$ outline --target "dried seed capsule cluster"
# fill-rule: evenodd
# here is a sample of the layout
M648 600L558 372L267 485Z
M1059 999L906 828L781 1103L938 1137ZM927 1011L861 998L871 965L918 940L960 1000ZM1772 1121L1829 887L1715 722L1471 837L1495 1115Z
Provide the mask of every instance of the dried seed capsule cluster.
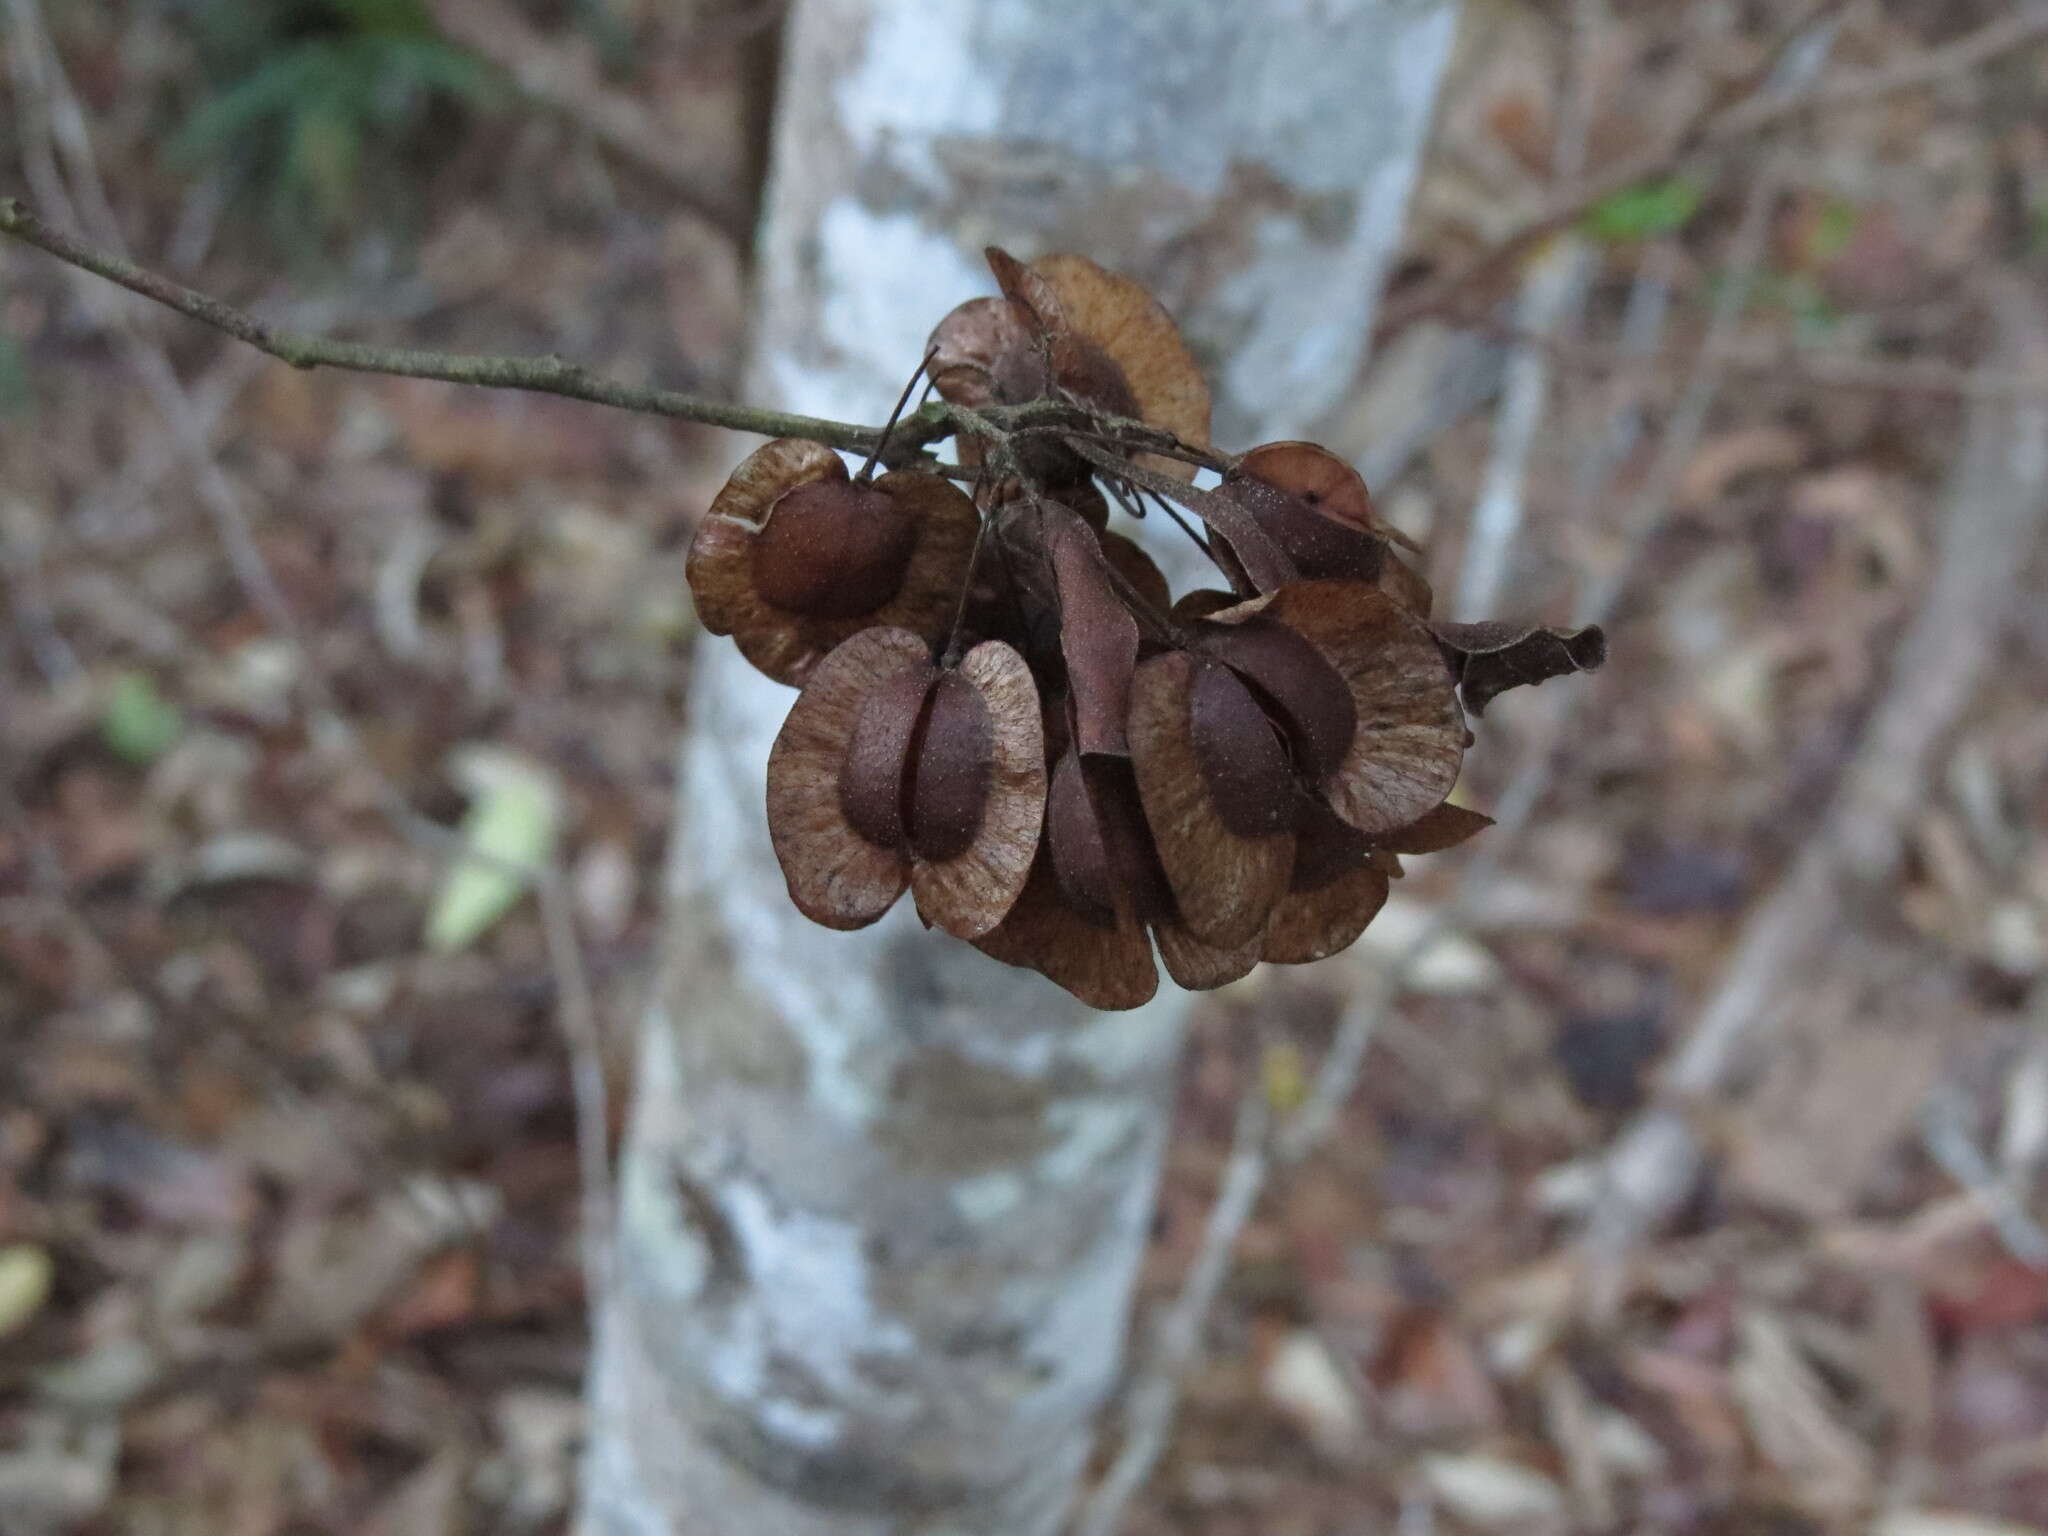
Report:
M909 889L922 918L1004 962L1035 968L1095 1007L1132 1008L1156 991L1158 963L1184 987L1218 987L1265 961L1302 964L1353 943L1382 905L1402 854L1447 849L1490 823L1448 800L1472 738L1464 722L1504 689L1599 665L1601 633L1432 621L1431 594L1350 466L1311 442L1268 443L1233 460L1208 447L1208 389L1170 318L1140 287L1075 255L1024 263L991 251L1001 295L962 304L935 329L925 369L955 413L957 466L918 461L873 477L807 440L773 441L742 462L701 522L688 565L702 619L770 676L802 689L769 759L769 830L794 902L812 920L840 929L873 923ZM1148 494L1193 512L1224 586L1174 596L1139 546L1107 528L1110 499L1134 511ZM1211 490L1192 484L1202 462L1222 472Z

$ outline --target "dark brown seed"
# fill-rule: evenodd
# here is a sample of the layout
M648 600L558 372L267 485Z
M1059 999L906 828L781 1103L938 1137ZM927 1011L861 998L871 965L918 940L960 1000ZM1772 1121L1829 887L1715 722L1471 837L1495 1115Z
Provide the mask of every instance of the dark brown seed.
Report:
M987 724L991 745L971 844L955 857L938 860L919 858L913 862L910 881L920 916L954 936L972 941L984 936L1001 922L1027 883L1042 836L1046 810L1046 750L1039 693L1024 656L1000 641L985 641L966 652L953 676L972 690Z
M901 848L907 837L906 805L912 747L937 670L928 665L896 673L881 683L861 706L839 775L840 806L849 825L863 838L881 848Z
M1102 347L1087 339L1074 337L1057 347L1055 357L1059 384L1076 397L1106 414L1131 419L1139 418L1140 408L1121 367Z
M752 546L752 571L757 590L765 601L781 611L817 618L847 619L875 611L897 594L917 538L916 519L887 494L873 487L819 480L796 488L778 500Z
M1286 830L1292 818L1293 781L1286 755L1274 726L1244 683L1230 669L1214 662L1197 662L1190 693L1190 733L1205 785L1225 828L1239 837L1258 838Z
M1377 514L1364 480L1350 464L1326 448L1311 442L1293 440L1268 443L1248 451L1239 461L1237 472L1263 480L1297 497L1323 516L1420 554L1419 546Z
M1213 627L1202 647L1250 683L1284 729L1300 770L1314 783L1341 765L1357 726L1357 713L1348 683L1324 654L1298 632L1272 620L1255 617L1239 625Z
M971 847L984 815L994 754L994 732L988 709L973 684L956 672L946 672L932 685L918 742L909 800L908 826L910 845L917 857L936 863L957 857Z

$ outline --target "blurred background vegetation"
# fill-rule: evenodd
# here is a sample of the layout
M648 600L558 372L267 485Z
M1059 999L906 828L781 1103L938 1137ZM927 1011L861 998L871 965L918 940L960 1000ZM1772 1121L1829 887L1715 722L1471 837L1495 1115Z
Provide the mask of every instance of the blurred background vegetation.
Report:
M294 252L339 235L370 201L380 223L406 226L417 214L418 162L505 99L504 84L489 65L442 37L423 0L182 0L173 13L194 42L200 90L184 108L167 142L168 170L183 175L217 169L232 177L237 194L260 212L274 237Z
M2006 631L1904 820L1901 867L1837 922L1839 946L1773 991L1778 1042L1699 1113L1715 1156L1684 1212L1634 1257L1619 1314L1595 1326L1569 1300L1573 1236L1615 1132L1645 1106L1742 927L1805 845L1891 682L1895 641L1938 582L1954 467L1982 402L2034 398L1982 299L1988 283L2048 290L2048 53L2035 41L1854 104L1794 114L1736 151L1654 170L1569 221L1582 279L1542 342L1550 383L1525 463L1510 608L1554 620L1627 556L1612 653L1561 748L1539 824L1416 972L1331 1151L1288 1178L1247 1232L1179 1435L1136 1529L1203 1536L1390 1528L1408 1504L1446 1532L1571 1529L1695 1536L2013 1536L2048 1529L2048 1280L2026 1254L2048 1127L2048 784L2048 608L2035 600ZM279 368L14 247L0 247L0 1533L424 1536L565 1529L586 1352L573 1109L547 936L530 899L461 880L391 807L561 856L616 1071L653 947L690 631L682 552L741 446L728 437L571 404ZM385 341L567 356L628 379L728 390L746 325L745 271L780 7L737 0L7 0L0 8L0 183L96 230L95 179L119 239L177 276L289 322ZM1804 4L1471 0L1390 305L1469 262L1552 205L1573 102L1591 170L1621 163L1769 64ZM1439 593L1455 587L1498 445L1532 278L1554 244L1394 329L1328 438L1369 468L1383 511L1425 546ZM1257 975L1205 1003L1194 1037L1146 1295L1169 1292L1196 1246L1246 1082L1297 1081L1355 995L1460 891L1455 861L1420 859L1351 963ZM1821 81L1918 67L2026 8L1984 0L1834 3ZM1473 800L1495 805L1518 764L1550 749L1546 690L1489 711ZM1708 411L1658 487L1719 303L1748 276ZM1630 544L1629 509L1654 492L1649 535Z

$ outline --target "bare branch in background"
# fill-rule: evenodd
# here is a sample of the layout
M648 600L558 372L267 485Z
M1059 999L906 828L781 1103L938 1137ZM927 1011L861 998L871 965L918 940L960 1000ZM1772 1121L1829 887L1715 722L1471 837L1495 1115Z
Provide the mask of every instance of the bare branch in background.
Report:
M163 349L138 326L132 309L99 284L80 284L81 299L100 322L114 331L164 417L238 581L252 605L295 655L311 706L339 732L374 786L381 807L397 832L441 858L488 859L459 836L420 815L369 750L304 636L303 628L262 552L242 499L212 453L211 435L219 412L188 394ZM557 1022L569 1060L582 1184L583 1249L590 1285L600 1284L608 1262L611 1201L607 1098L599 1018L562 871L553 863L547 869L510 871L535 883L557 995ZM46 29L36 0L9 0L25 161L39 198L90 225L111 248L121 245L120 229L97 168L84 118ZM103 277L128 264L116 251L91 251L92 260L70 264ZM174 291L177 285L131 267L143 282L113 280L145 297L169 303L149 286ZM260 323L196 294L190 298L261 332ZM12 215L25 215L31 228L48 228L11 201L0 203L0 228ZM69 176L58 168L51 138L69 163ZM87 251L79 241L48 231L58 243ZM234 336L235 327L208 320Z
M1403 952L1372 972L1350 999L1300 1108L1262 1144L1238 1147L1199 1255L1169 1313L1179 1331L1187 1332L1186 1318L1205 1320L1221 1285L1223 1267L1209 1245L1234 1243L1272 1173L1311 1157L1329 1135L1352 1092L1376 1034L1400 999L1419 959L1464 918L1470 900L1504 864L1549 788L1561 744L1589 695L1583 689L1554 706L1528 757L1500 798L1492 834L1460 871L1452 892ZM1730 253L1727 274L1651 471L1623 514L1619 548L1606 573L1579 601L1576 622L1605 623L1612 617L1647 547L1668 517L1683 468L1691 460L1726 375L1726 358L1763 261L1782 178L1774 161L1752 182ZM1173 1366L1163 1350L1131 1387L1131 1402L1145 1404L1145 1420L1127 1428L1124 1446L1102 1484L1132 1491L1143 1485L1165 1444L1179 1393L1157 1378L1170 1369L1183 1376L1194 1355ZM1655 354L1668 312L1668 263L1648 258L1632 298L1624 346L1638 359ZM1581 476L1589 495L1596 494L1614 460L1605 451ZM1096 1523L1083 1528L1090 1534L1112 1528L1094 1504ZM1800 61L1806 69L1819 69L1826 55L1817 52ZM1625 397L1616 403L1617 418L1634 410L1634 401ZM1256 1082L1247 1089L1247 1102L1265 1090Z
M1798 961L1821 936L1851 889L1885 879L1897 865L1903 818L1922 798L1935 755L1984 678L2003 616L2011 611L2048 508L2048 405L1984 397L1972 402L1966 439L1941 517L1934 582L1899 646L1889 686L1864 733L1832 808L1772 893L1751 910L1717 983L1666 1071L1658 1101L1627 1128L1608 1156L1587 1235L1594 1255L1611 1263L1676 1208L1697 1174L1702 1151L1685 1113L1724 1089L1742 1049L1754 1046ZM2037 299L2015 282L2000 284L1993 296L1994 329L2006 342L2005 366L2035 367L2048 352L2048 328Z
M569 120L626 161L659 179L666 190L743 249L751 240L751 210L679 149L676 139L638 100L607 89L586 54L555 44L534 30L515 8L485 0L431 0L433 19L448 37L504 71L528 98Z
M483 387L551 394L623 409L771 436L804 436L850 452L868 453L879 442L879 429L745 406L668 390L636 387L607 379L555 356L528 358L451 354L357 343L279 329L246 312L139 265L115 251L97 247L51 225L16 199L0 199L0 231L41 249L65 263L98 276L302 369L327 368L434 380ZM917 432L907 423L897 436L914 446Z
M1764 132L1824 110L1864 104L1966 74L2002 56L2048 40L2048 4L2036 2L1949 45L1893 68L1865 72L1785 92L1776 76L1776 56L1733 103L1717 98L1666 144L1649 148L1596 173L1564 194L1555 203L1456 268L1385 304L1377 331L1383 338L1419 318L1451 312L1472 288L1505 271L1543 239L1571 225L1608 197L1665 175L1697 159L1736 152ZM1779 55L1824 22L1834 6L1821 6L1793 29Z

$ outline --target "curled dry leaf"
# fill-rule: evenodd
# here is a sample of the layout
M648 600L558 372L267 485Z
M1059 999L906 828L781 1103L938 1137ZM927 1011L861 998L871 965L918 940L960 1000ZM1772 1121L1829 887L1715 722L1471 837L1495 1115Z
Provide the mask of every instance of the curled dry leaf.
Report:
M1597 669L1607 657L1604 633L1599 626L1570 630L1489 621L1470 623L1436 622L1430 628L1450 658L1467 708L1477 717L1499 693L1516 687L1537 684L1555 677Z

